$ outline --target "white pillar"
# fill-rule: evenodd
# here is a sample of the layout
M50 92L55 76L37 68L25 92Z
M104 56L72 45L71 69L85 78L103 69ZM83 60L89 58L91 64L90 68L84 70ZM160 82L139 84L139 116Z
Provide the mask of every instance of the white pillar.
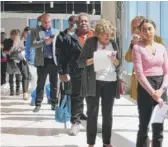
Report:
M63 19L59 19L59 30L62 31L63 31Z
M114 1L101 1L101 17L107 19L108 19L113 22L116 27L116 2Z

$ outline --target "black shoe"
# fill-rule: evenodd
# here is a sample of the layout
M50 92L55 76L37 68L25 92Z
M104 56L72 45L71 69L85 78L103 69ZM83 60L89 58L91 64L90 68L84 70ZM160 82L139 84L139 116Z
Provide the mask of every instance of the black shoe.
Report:
M14 96L14 91L12 89L10 92L10 96Z
M55 111L56 106L55 105L53 106L52 104L51 109L51 110Z
M20 90L16 90L16 95L20 95Z
M36 106L34 110L32 111L35 112L39 112L41 107L40 106Z
M82 120L87 120L87 116L84 114L82 114L80 118Z

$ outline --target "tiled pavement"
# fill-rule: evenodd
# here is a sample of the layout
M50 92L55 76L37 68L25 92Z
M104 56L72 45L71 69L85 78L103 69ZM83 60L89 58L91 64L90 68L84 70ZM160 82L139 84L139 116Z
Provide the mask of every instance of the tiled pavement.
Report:
M21 96L15 96L11 97L2 89L1 104L1 134L0 141L2 147L87 147L86 142L86 123L82 121L81 127L81 131L78 136L75 137L67 135L66 131L63 124L56 123L54 119L54 112L50 110L50 106L46 102L46 97L44 100L41 111L38 113L33 113L32 111L34 107L30 106L30 100L24 101ZM136 135L138 127L138 119L137 108L135 104L127 97L129 96L124 96L119 100L115 100L114 113L112 142L115 147L135 147ZM166 119L164 124L165 128L164 134L165 138L163 143L163 147L168 147L168 119ZM102 138L101 133L98 133L95 147L102 147ZM100 129L102 122L101 119L101 113L99 113L99 118L98 125ZM151 131L149 132L150 136L151 136Z

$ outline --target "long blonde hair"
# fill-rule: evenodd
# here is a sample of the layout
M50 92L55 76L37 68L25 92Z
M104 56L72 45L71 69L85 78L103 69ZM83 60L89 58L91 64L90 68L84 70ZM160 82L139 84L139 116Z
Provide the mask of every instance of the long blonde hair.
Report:
M136 21L140 21L140 23L146 18L143 16L136 16L131 22L131 32L133 35L133 23Z
M11 51L17 50L22 51L25 49L24 44L24 39L21 39L20 34L17 30L11 30L10 35L16 35L16 39L14 40L13 45L10 50Z

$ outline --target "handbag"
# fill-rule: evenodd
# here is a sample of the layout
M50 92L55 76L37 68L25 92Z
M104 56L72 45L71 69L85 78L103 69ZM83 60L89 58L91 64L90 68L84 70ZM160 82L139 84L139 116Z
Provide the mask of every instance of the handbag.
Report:
M60 104L61 105L56 106L55 113L55 118L56 122L63 123L64 123L65 128L67 128L66 123L70 121L71 117L71 101L70 96L66 95L64 95L62 96L62 100Z
M20 61L24 59L23 55L22 55L21 51L15 50L10 54L10 59Z
M70 121L71 117L71 99L69 94L68 93L70 92L65 89L64 90L64 86L62 82L61 84L61 88L63 88L62 90L63 92L61 94L61 98L59 103L60 104L56 106L55 113L55 118L56 122L63 123L64 123L64 127L67 128L67 127L66 123ZM66 88L70 89L68 88L70 86L68 85L67 85L68 87L66 87Z

